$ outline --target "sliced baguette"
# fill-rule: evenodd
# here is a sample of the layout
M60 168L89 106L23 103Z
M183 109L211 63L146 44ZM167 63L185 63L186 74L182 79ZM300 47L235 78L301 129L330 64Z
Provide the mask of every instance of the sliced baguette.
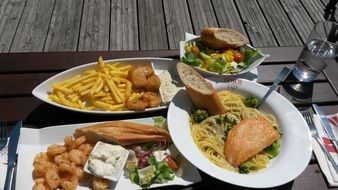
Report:
M198 108L206 110L211 115L223 114L225 113L225 109L218 96L217 93L211 84L202 77L195 69L188 65L183 63L178 63L177 65L177 69L180 77L185 87L188 94L194 105Z
M210 48L219 50L220 49L228 49L230 48L235 49L249 42L247 38L248 37L246 37L240 33L232 29L220 28L204 28L201 33L201 39L203 43L204 44L208 47Z
M170 134L166 130L148 125L130 122L124 121L110 121L112 122L107 122L90 126L79 128L75 130L75 136L79 137L80 136L85 136L88 141L94 143L100 140L119 144L123 146L127 145L143 143L148 142L158 141L162 140L171 141Z

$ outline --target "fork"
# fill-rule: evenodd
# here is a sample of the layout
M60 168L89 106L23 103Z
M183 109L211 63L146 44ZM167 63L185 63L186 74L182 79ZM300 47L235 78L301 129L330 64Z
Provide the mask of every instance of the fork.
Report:
M327 151L323 143L320 139L320 137L318 133L317 129L315 125L312 117L309 111L303 111L302 114L307 123L309 127L312 138L315 139L321 148L325 155L329 160L332 164L336 172L338 172L338 166L337 164L330 153Z
M4 121L0 121L0 131L1 129L0 138L0 151L7 145L8 137L7 133L6 122Z

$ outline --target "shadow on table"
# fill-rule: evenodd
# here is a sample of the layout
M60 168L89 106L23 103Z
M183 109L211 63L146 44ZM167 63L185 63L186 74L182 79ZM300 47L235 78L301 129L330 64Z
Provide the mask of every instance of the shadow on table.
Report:
M302 104L307 104L312 102L313 92L313 83L306 83L298 82L296 78L295 78L291 73L277 91L293 103Z
M176 185L170 186L166 186L155 188L150 188L153 190L160 190L158 189L165 190L182 189L186 190L193 189L198 189L202 190L207 189L211 190L214 189L222 189L241 190L254 190L254 188L241 187L227 183L211 177L203 172L200 171L201 177L202 177L202 181L189 186L174 186ZM292 189L292 188L294 181L289 182L283 185L271 188L263 188L266 190L288 190Z
M120 114L119 115L115 114L90 114L79 112L71 111L60 108L50 105L46 103L43 103L30 113L26 118L25 124L32 124L38 128L56 125L72 124L79 123L95 122L115 120L133 119L140 118L159 116L166 116L167 112L167 109L156 111L144 113Z

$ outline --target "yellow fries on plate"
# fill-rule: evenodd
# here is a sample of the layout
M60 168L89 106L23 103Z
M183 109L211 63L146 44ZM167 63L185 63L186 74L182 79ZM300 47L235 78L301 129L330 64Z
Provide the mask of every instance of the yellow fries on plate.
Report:
M138 96L138 93L132 91L132 83L127 79L128 71L132 66L118 63L105 64L101 56L99 57L97 67L96 69L91 69L87 70L82 73L68 79L55 83L51 84L52 90L48 97L51 100L57 103L67 106L80 109L91 110L96 109L110 111L119 111L125 109L125 101L130 97Z

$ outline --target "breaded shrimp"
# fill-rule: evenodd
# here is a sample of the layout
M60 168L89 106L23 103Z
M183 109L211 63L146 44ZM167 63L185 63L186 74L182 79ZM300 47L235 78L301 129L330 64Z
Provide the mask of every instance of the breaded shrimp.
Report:
M111 182L109 180L97 177L94 177L92 181L92 188L95 190L105 190L109 188Z
M143 68L143 69L146 76L147 77L149 77L154 74L154 71L151 65L146 65L141 67Z
M132 84L132 88L135 89L146 89L147 85L147 80L146 75L143 68L141 67L137 67L133 66L128 72L128 76Z
M146 90L149 91L157 92L159 90L161 83L161 82L158 76L156 75L151 75L151 76L147 78L147 86Z
M147 102L148 104L147 108L148 107L151 107L149 108L155 107L159 105L160 105L161 101L161 99L156 93L152 92L147 92L143 94L140 99Z
M47 154L50 156L54 156L58 154L60 154L66 151L67 149L66 147L62 145L53 144L51 145L47 148Z
M60 179L58 175L58 171L56 169L48 168L45 175L45 180L49 187L53 189L56 189L58 187L60 183Z
M127 100L126 105L126 106L129 110L144 111L148 104L148 102L146 101L144 101L138 98L130 100Z
M69 174L64 174L66 175L61 176L61 179L60 184L62 188L62 189L67 190L75 190L77 186L79 183L77 176L74 173L73 175Z
M86 161L86 157L83 152L77 149L74 149L70 151L69 154L69 160L73 162L77 165L84 165L85 161Z

